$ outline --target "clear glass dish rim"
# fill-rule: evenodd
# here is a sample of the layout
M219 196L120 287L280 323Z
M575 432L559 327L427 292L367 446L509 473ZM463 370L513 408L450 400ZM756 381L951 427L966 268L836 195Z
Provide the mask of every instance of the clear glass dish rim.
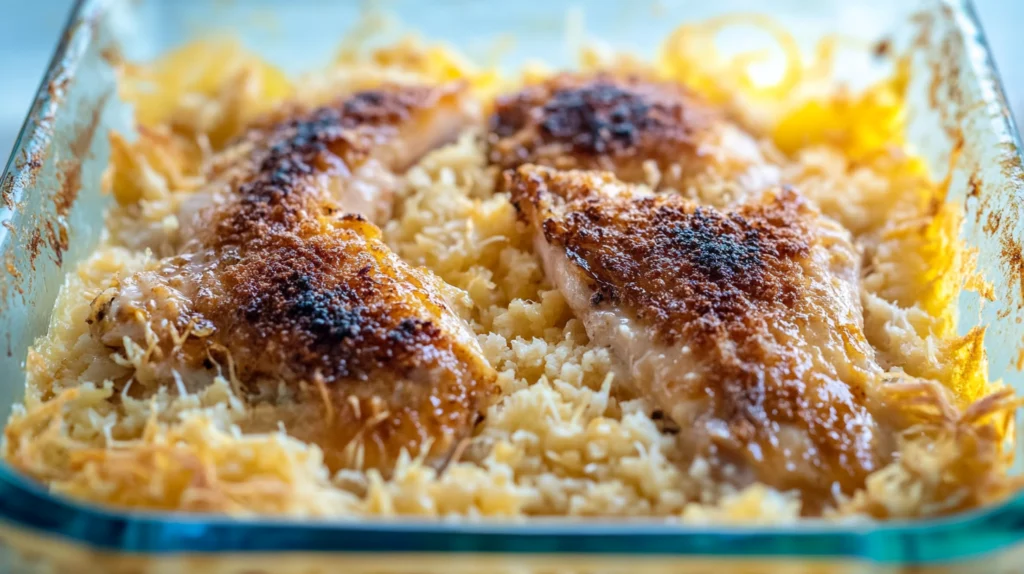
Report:
M785 526L698 526L639 520L592 520L532 519L528 521L434 521L403 519L367 521L323 521L275 518L244 518L164 512L138 512L104 508L55 495L0 461L0 524L100 550L137 554L205 553L220 554L254 552L568 554L751 558L758 557L864 561L880 564L934 564L988 557L1024 543L1024 491L998 505L940 519L913 521L808 522ZM16 140L0 181L19 178L18 156L42 148L46 135L42 124L45 111L59 107L58 98L47 88L60 75L73 75L93 34L87 15L103 0L75 0L51 61ZM1005 103L1006 99L972 0L962 0L963 15L974 30L963 38L985 57L971 61L979 77L995 77L1003 130L1010 135L1018 154L1023 156L1020 136Z

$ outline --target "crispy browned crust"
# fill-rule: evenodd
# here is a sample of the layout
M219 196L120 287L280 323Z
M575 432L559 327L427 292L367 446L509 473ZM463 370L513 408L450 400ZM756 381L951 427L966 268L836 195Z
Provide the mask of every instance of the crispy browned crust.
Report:
M803 285L801 258L808 253L811 239L800 217L802 202L798 195L785 189L772 204L745 205L732 212L718 211L675 196L609 197L594 194L589 181L571 172L564 175L527 166L509 174L513 202L540 226L548 243L564 247L567 256L590 278L594 292L593 305L606 301L634 309L639 319L655 328L664 344L675 345L682 339L704 342L724 334L743 339L754 335L761 321L792 308L800 297ZM554 212L545 209L552 196L563 200Z
M651 159L664 174L663 184L674 183L668 172L683 170L698 157L697 147L710 123L718 120L715 113L694 94L677 84L650 81L635 77L619 78L603 74L592 76L561 74L542 84L530 86L517 93L498 98L490 123L488 158L491 163L507 170L529 162L561 169L594 169L612 171L625 182L644 182L648 179L642 163Z
M230 184L234 192L208 216L211 222L190 245L194 252L178 264L193 301L190 320L200 318L214 326L202 351L221 364L228 365L248 391L279 406L291 433L321 445L330 468L358 465L389 470L403 447L416 457L429 444L431 458L444 457L461 437L469 434L494 383L495 372L458 331L462 327L439 293L439 279L402 262L380 239L380 229L357 214L342 214L343 207L328 197L322 178L331 176L344 184L346 175L396 136L398 126L413 121L437 103L442 88L406 87L359 93L334 106L321 108L254 129L238 145L253 145Z
M824 483L797 486L826 492L834 478L850 493L877 464L870 435L863 427L866 397L862 386L838 380L833 373L812 373L807 354L796 342L810 315L832 314L827 295L809 275L809 253L821 240L814 229L818 215L794 190L780 189L768 200L725 210L703 207L675 195L634 195L609 175L524 166L506 175L507 185L522 218L542 232L547 244L561 248L593 292L592 307L623 310L655 333L656 339L669 348L689 347L702 364L703 394L713 397L714 416L727 424L734 448L757 442L764 453L771 453L776 424L794 425L806 432L815 445ZM794 487L777 476L761 476L766 483ZM843 340L864 340L860 332L842 333ZM817 385L822 394L810 402L807 389ZM855 345L844 351L860 358Z
M440 456L471 430L495 377L489 366L442 324L442 315L451 313L437 292L434 278L401 262L380 240L378 228L355 216L304 223L292 237L272 236L249 249L237 262L222 262L217 272L216 295L196 298L196 310L219 328L213 339L229 351L242 380L301 383L300 400L317 406L312 416L330 424L325 428L299 423L299 435L325 446L331 467L352 465L355 451L345 452L345 447L362 432L363 464L369 467L390 466L402 446L415 456L426 439L436 441L432 453ZM321 385L328 390L331 406L322 405Z
M286 117L281 111L244 135L244 143L253 146L253 152L246 159L245 179L235 183L240 200L238 205L225 209L209 242L219 245L240 244L291 228L300 220L317 213L330 214L343 209L318 192L310 192L311 175L342 176L358 167L373 153L395 138L401 125L414 122L417 114L427 113L443 99L452 96L454 88L403 86L356 93L337 104L308 111L293 108Z

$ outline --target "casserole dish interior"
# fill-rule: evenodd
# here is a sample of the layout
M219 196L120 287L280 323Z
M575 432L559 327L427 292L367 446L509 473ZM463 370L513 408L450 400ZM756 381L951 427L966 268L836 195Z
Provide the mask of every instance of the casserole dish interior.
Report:
M471 55L491 53L496 38L514 39L497 63L512 70L539 58L552 67L573 67L580 37L595 38L612 47L650 56L676 25L726 14L767 11L809 51L823 34L840 33L873 41L884 35L910 56L908 139L938 180L948 176L948 200L964 205L961 239L977 253L977 271L996 295L993 299L967 289L959 296L959 332L984 325L990 376L1024 391L1021 365L1024 311L1024 229L1016 216L1024 200L1020 144L979 26L969 5L958 2L774 2L770 8L739 0L700 4L678 0L636 4L622 0L578 5L569 0L499 4L469 0L446 0L429 4L400 0L379 6L400 19L402 27L448 43ZM436 563L441 568L497 560L496 565L514 564L513 555L564 565L556 555L587 555L604 569L626 568L633 554L645 556L642 565L657 569L682 562L714 569L739 560L764 559L779 567L826 561L852 568L977 559L1012 562L1012 549L1022 537L1023 497L999 507L939 521L877 525L807 524L777 529L693 527L613 523L454 524L446 523L307 523L122 513L88 507L51 495L0 465L0 535L12 548L47 553L66 565L94 553L125 568L144 568L181 553L200 553L226 568L271 567L253 552L317 553L312 562L361 559L365 554L403 552L409 559L393 564L398 571ZM112 59L147 60L210 32L226 32L291 74L314 69L330 61L341 37L360 25L364 7L357 3L289 2L110 2L87 0L77 5L4 174L0 212L5 269L0 291L0 321L8 346L0 359L5 384L0 391L0 406L5 418L22 396L24 357L33 340L45 331L48 316L65 273L97 243L108 198L98 192L109 156L108 131L131 132L131 112L117 100ZM856 54L839 58L839 78L857 87L892 72ZM731 38L736 49L752 38Z

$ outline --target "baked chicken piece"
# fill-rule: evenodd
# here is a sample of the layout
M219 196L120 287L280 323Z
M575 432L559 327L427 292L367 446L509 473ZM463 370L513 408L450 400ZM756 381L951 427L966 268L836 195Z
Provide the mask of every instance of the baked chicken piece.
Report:
M734 199L776 185L779 169L767 162L756 139L680 84L644 80L637 77L622 78L601 74L591 76L564 74L498 99L489 125L488 160L506 170L530 163L561 169L592 169L610 171L623 181L648 184L657 189L674 189L707 204L721 206Z
M782 489L801 489L805 504L831 500L837 489L850 494L886 457L870 393L882 376L863 332L858 286L859 258L848 233L789 188L776 188L727 209L710 208L672 194L654 194L600 172L563 171L528 165L506 173L506 183L521 217L534 231L535 246L550 280L560 290L595 344L609 347L624 365L635 388L678 424L684 453L706 459L728 479L741 486L757 480Z
M405 264L382 241L379 229L362 214L386 214L399 174L425 152L452 139L475 117L472 104L462 87L405 87L360 92L335 105L307 111L298 110L253 129L212 162L209 186L185 203L181 211L183 238L179 254L146 271L122 279L95 299L90 320L92 337L124 353L126 345L148 349L152 380L159 384L174 380L191 387L222 373L236 383L254 406L270 406L291 434L322 446L328 468L367 467L389 472L402 449L433 463L443 463L461 439L471 432L496 378L471 331L450 306L454 290L428 271Z

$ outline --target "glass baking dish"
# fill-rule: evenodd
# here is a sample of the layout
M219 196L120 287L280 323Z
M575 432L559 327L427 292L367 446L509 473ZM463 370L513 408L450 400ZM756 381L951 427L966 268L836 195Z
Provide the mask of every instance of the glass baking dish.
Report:
M460 571L715 572L1016 571L1024 558L1024 493L999 506L939 520L914 522L805 523L788 527L696 527L640 521L494 523L389 521L357 522L306 522L111 511L57 497L0 463L0 572L173 572L453 572ZM969 4L958 1L873 0L869 2L777 0L769 5L751 0L629 2L616 0L577 4L570 0L526 0L498 3L483 0L399 1L380 3L425 37L442 39L470 54L485 53L499 37L515 37L515 47L500 63L513 68L536 58L556 66L571 66L574 53L566 48L566 21L617 48L648 54L678 24L733 12L768 12L809 48L822 34L841 33L874 40L884 35L911 55L909 140L937 174L949 174L949 199L964 205L963 241L977 250L979 270L998 296L990 301L968 291L959 297L960 331L983 324L991 374L1024 391L1020 345L1024 335L1024 225L1017 216L1024 204L1021 146L975 13ZM23 393L25 350L46 329L48 314L66 272L95 245L108 199L97 191L109 156L108 129L131 132L130 113L116 96L112 58L146 59L209 32L230 32L268 60L292 72L328 62L342 34L360 19L361 2L288 1L81 1L77 3L4 172L0 208L3 269L0 273L0 327L6 352L0 353L0 414L5 419ZM841 62L841 77L855 84L883 71Z

